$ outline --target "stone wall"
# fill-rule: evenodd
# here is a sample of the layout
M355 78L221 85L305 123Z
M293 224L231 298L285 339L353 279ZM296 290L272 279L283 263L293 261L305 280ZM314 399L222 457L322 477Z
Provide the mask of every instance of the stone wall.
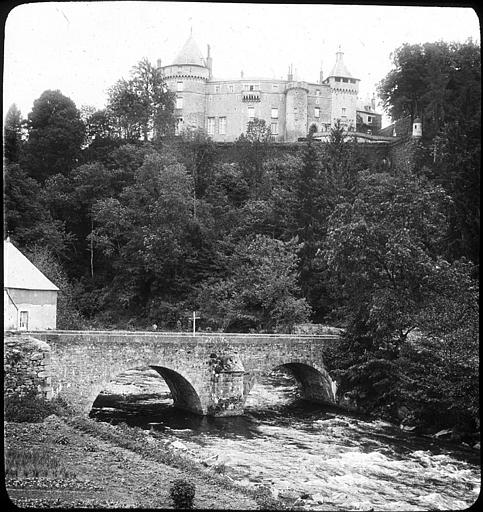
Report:
M48 344L42 341L38 340L26 335L5 335L4 344L4 396L13 395L13 394L24 395L33 390L41 396L48 399L52 398L51 373L51 350Z

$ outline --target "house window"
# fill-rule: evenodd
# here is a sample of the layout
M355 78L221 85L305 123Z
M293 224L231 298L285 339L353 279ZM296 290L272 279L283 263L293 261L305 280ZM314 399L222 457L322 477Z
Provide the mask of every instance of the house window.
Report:
M177 84L177 91L179 92L183 91L184 85L185 84L181 81L178 81Z
M278 108L276 108L272 107L271 110L271 118L276 119L278 119Z
M229 92L233 93L234 91L234 87L233 85L229 85Z
M175 130L175 134L178 135L180 134L181 129L183 121L183 119L181 118L177 118L176 121Z
M320 90L318 89L314 92L316 92L316 96L320 96Z
M342 110L342 115L345 116L346 114L346 108L343 107Z
M335 79L336 82L341 82L341 78L337 77Z
M367 122L368 124L372 124L373 120L372 116L368 116L367 118Z
M20 311L19 316L19 330L28 330L28 311Z
M183 98L181 97L177 97L176 100L176 108L178 109L182 109L183 107Z
M218 129L218 133L221 135L225 135L226 133L226 117L219 117Z
M276 122L272 122L270 126L272 136L273 135L278 135L278 123Z
M319 118L320 116L320 109L319 107L315 107L314 110L314 116L315 118Z
M278 84L272 84L272 88L274 91L278 91Z
M316 104L319 105L319 98L316 98L315 101Z
M249 106L248 109L248 116L249 120L253 120L255 117L255 108L253 106Z
M215 87L215 92L218 93L220 92L220 86L218 85L216 86Z
M208 120L207 131L209 135L214 135L215 129L215 118L213 117L209 117Z
M349 79L345 78L342 79L344 83L348 83Z

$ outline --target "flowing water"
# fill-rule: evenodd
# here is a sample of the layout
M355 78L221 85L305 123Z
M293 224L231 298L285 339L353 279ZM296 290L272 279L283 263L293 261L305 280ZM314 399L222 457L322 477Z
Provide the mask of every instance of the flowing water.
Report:
M433 438L418 436L402 431L395 425L350 414L335 408L312 405L298 399L296 383L286 375L274 374L263 382L256 385L248 398L244 417L228 418L199 417L172 409L170 400L139 400L135 402L113 404L106 399L98 402L92 416L115 423L122 421L134 426L161 431L175 439L174 445L203 457L211 465L240 483L249 486L266 485L274 494L308 510L463 510L473 504L479 496L481 479L480 452L473 448L448 444Z

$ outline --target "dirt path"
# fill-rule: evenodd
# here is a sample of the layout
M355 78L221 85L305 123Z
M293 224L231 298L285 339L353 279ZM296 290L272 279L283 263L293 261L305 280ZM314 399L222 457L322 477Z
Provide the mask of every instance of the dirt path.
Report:
M177 478L185 478L196 485L195 507L205 509L257 509L258 505L253 499L223 485L215 479L148 459L133 451L115 446L103 440L80 431L59 420L51 419L39 424L9 423L5 425L5 448L16 448L27 451L33 448L48 449L52 456L59 458L67 472L75 474L75 478L29 478L7 479L7 492L12 502L19 507L86 507L169 508L173 506L169 494L170 485ZM153 440L153 449L161 449L156 445Z

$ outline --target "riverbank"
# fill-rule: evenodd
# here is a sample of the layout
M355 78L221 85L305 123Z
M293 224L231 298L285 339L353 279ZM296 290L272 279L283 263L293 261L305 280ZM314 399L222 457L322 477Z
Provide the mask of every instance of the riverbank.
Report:
M217 473L217 467L206 467L198 460L177 447L174 440L153 432L148 432L123 426L114 426L81 417L66 419L51 416L41 423L6 423L4 428L6 455L6 489L11 502L18 507L55 508L174 508L168 492L174 480L182 478L196 484L196 493L194 503L196 509L254 510L268 507L281 508L283 504L269 498L263 489L256 491L242 488L225 476Z

